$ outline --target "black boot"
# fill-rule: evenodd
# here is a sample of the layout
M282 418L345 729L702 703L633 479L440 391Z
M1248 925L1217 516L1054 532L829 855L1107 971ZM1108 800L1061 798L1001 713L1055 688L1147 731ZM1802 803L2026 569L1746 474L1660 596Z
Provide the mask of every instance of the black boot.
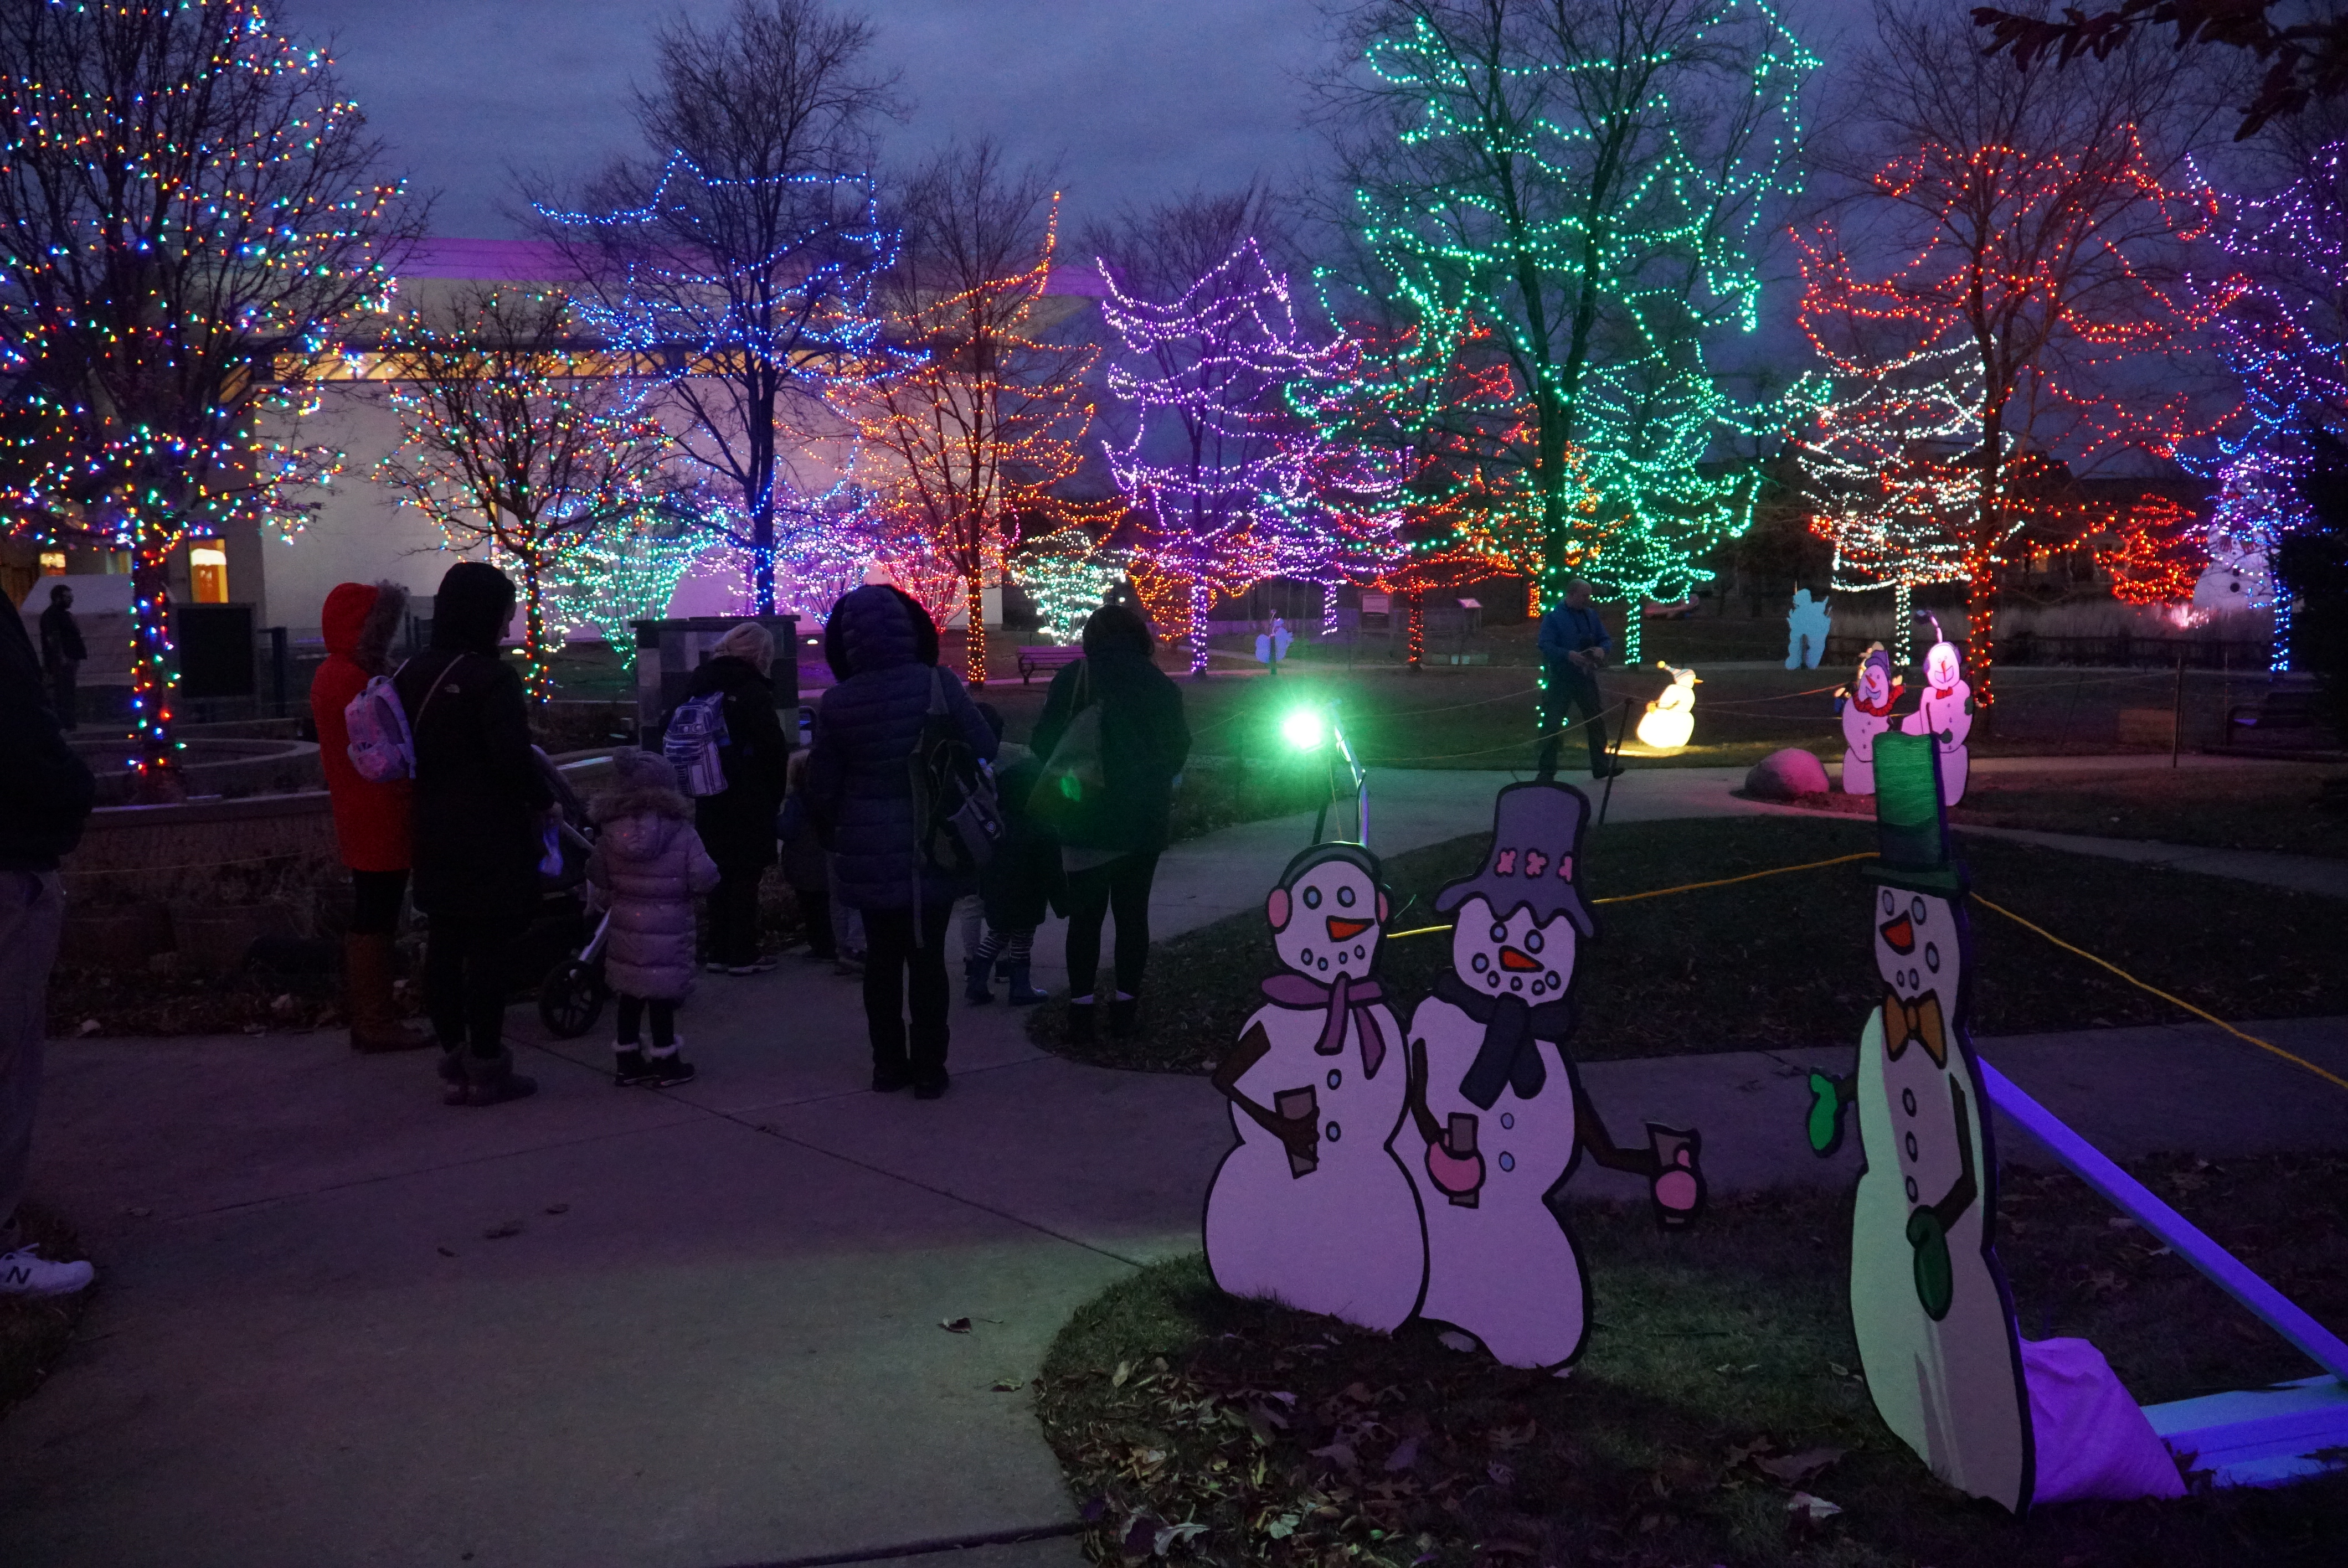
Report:
M1113 1039L1125 1040L1133 1038L1138 1031L1138 999L1128 997L1116 997L1109 1005L1108 1030Z
M632 1044L614 1048L614 1086L623 1088L639 1086L652 1081L646 1060L640 1045Z
M493 1106L529 1096L536 1091L536 1081L514 1072L510 1050L501 1050L493 1058L468 1053L461 1061L463 1082L446 1098L448 1104L479 1107Z
M993 999L988 971L990 967L988 961L973 956L964 960L966 999L973 1005L989 1004Z
M1066 1019L1066 1041L1073 1045L1088 1045L1094 1042L1096 1036L1097 1004L1090 1001L1070 1003Z
M1010 1004L1021 1006L1038 1004L1047 999L1049 994L1031 986L1031 963L1020 962L1012 965L1009 970L1009 988L1006 999Z

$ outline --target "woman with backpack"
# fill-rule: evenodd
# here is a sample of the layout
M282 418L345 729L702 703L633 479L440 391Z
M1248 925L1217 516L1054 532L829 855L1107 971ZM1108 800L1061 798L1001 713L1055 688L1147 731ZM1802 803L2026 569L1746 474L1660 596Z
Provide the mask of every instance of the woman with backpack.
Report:
M824 693L806 774L806 804L833 849L832 897L861 912L867 938L863 988L876 1091L888 1092L911 1085L918 1098L934 1099L945 1092L951 992L943 950L952 905L967 886L927 855L913 776L926 731L983 760L995 756L995 739L957 678L938 667L937 629L917 602L892 586L867 585L842 596L826 623L825 654L837 683Z
M1157 860L1168 842L1173 782L1186 759L1190 741L1180 690L1154 664L1154 640L1142 616L1121 603L1094 610L1082 633L1083 657L1056 675L1030 743L1044 765L1033 809L1058 835L1066 880L1066 963L1071 990L1069 1040L1088 1042L1095 1035L1101 927L1115 913L1115 990L1109 1005L1109 1032L1121 1039L1134 1033L1148 943L1148 904Z
M313 678L310 701L342 863L352 875L352 908L345 941L344 981L351 1047L368 1053L419 1049L431 1041L400 1021L393 999L394 935L410 872L410 780L405 777L376 782L362 775L352 763L346 711L372 680L390 674L388 650L406 613L407 589L386 582L339 584L330 591L322 609L322 634L327 655Z
M684 702L711 708L725 737L716 753L723 787L695 799L695 820L700 839L719 870L719 882L710 897L706 967L712 972L748 975L776 967L773 960L761 958L758 947L759 890L766 869L778 862L775 820L784 794L790 747L777 713L769 674L775 651L771 632L753 620L732 626L715 645L712 657L693 672Z
M413 898L429 922L426 964L426 1007L443 1053L439 1068L451 1105L491 1106L534 1092L534 1081L516 1074L502 1039L511 938L530 923L539 900L544 825L556 803L533 753L522 682L498 651L514 613L515 587L504 574L484 563L458 562L445 574L435 596L430 649L402 665L393 681L413 737Z

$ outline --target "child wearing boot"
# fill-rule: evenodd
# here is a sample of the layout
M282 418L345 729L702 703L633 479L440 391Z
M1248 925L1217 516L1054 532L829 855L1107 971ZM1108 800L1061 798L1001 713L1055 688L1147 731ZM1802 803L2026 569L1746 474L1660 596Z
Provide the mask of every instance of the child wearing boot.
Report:
M720 873L693 826L694 804L679 791L673 765L658 754L625 749L613 756L613 787L592 802L589 814L600 831L586 872L591 908L609 908L612 917L604 948L606 979L618 997L614 1081L617 1086L668 1087L691 1081L695 1070L682 1057L675 1014L693 984L697 941L695 898L716 888ZM649 1013L650 1050L640 1037Z
M994 761L998 799L1006 832L994 856L979 874L979 893L987 930L965 965L966 999L974 1006L993 1000L992 979L998 973L1009 979L1007 999L1014 1006L1041 1003L1048 994L1031 985L1032 941L1059 883L1059 845L1050 832L1027 811L1027 804L1042 769L1028 748L1004 742ZM1001 743L1005 721L991 703L974 704Z
M777 835L780 846L780 869L800 908L809 959L834 964L840 958L829 894L829 858L805 805L803 787L808 751L794 751L786 768L787 794L777 819Z

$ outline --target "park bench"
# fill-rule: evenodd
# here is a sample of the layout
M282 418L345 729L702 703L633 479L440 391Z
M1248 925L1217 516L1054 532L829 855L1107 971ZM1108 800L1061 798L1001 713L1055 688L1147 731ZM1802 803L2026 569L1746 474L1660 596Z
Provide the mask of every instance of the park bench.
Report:
M1056 671L1080 660L1084 652L1079 645L1024 645L1017 648L1016 665L1024 687L1035 673Z
M2254 744L2306 745L2319 743L2322 720L2317 707L2318 691L2311 684L2275 687L2262 693L2256 703L2236 705L2227 712L2226 743L2230 747L2247 741Z

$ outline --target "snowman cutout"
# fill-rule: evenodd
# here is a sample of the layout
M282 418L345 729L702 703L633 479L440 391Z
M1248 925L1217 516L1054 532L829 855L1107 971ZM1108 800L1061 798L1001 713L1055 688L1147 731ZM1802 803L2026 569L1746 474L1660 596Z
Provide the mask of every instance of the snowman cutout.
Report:
M1595 935L1595 924L1572 879L1590 804L1578 789L1547 780L1503 788L1497 802L1494 838L1482 871L1438 894L1436 909L1455 915L1451 969L1415 1012L1407 1036L1416 1159L1406 1162L1418 1188L1426 1239L1426 1286L1419 1315L1471 1334L1502 1364L1536 1369L1561 1367L1579 1356L1588 1334L1586 1273L1559 1209L1559 1196L1584 1152L1604 1166L1646 1175L1660 1221L1684 1225L1700 1212L1704 1194L1697 1133L1650 1124L1647 1148L1615 1146L1588 1097L1565 1044L1573 1025L1569 998L1580 943Z
M1969 776L1969 735L1974 712L1969 683L1963 681L1960 655L1954 645L1940 636L1938 620L1933 620L1936 640L1927 652L1924 667L1924 688L1918 710L1902 719L1900 729L1907 733L1931 736L1934 739L1944 802L1952 807L1962 800Z
M1374 977L1388 905L1376 858L1358 844L1314 845L1293 858L1265 904L1282 970L1262 983L1266 1003L1253 1013L1212 1081L1229 1100L1239 1142L1220 1164L1208 1198L1203 1229L1209 1268L1220 1289L1236 1296L1267 1297L1375 1330L1392 1331L1416 1310L1424 1284L1425 1251L1416 1191L1392 1148L1404 1115L1407 1072L1400 1029Z
M1835 693L1846 747L1841 785L1848 795L1868 795L1875 793L1873 756L1877 739L1891 728L1890 710L1903 691L1903 684L1893 676L1888 654L1879 643L1870 647L1859 666L1853 686L1838 688Z
M1703 683L1692 669L1677 669L1660 660L1657 666L1673 674L1673 681L1655 700L1649 702L1636 730L1637 739L1643 744L1657 751L1673 751L1687 746L1692 737L1695 684Z
M1785 669L1817 668L1821 661L1831 623L1830 606L1827 600L1814 600L1808 589L1797 589L1787 619L1789 643Z
M1995 1163L1988 1111L1968 1032L1970 940L1962 871L1950 857L1933 742L1902 733L1878 743L1883 785L1876 804L1882 854L1870 868L1872 942L1883 999L1869 1015L1851 1078L1810 1074L1809 1144L1823 1156L1839 1147L1847 1108L1856 1105L1864 1162L1853 1208L1849 1295L1853 1326L1869 1395L1884 1422L1948 1484L2019 1512L2036 1501L2182 1493L2161 1443L2098 1352L2081 1339L2021 1340L2007 1282L1994 1250Z

